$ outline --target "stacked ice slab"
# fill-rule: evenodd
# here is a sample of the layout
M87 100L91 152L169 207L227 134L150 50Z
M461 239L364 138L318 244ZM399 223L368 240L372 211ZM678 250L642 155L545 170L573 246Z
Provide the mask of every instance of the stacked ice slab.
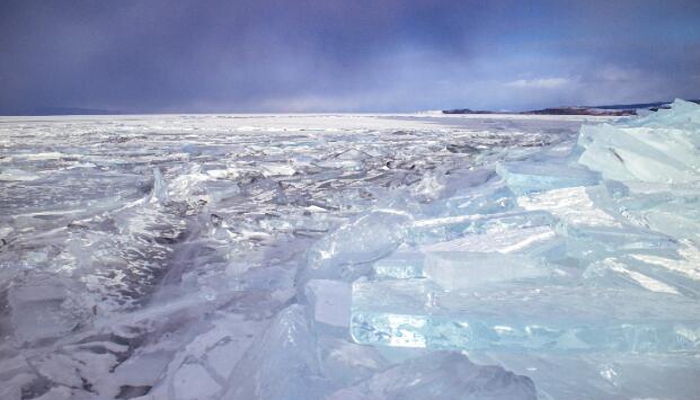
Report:
M481 207L481 212L457 214L454 207L443 210L429 209L437 215L416 218L406 230L403 244L391 254L374 262L373 274L353 282L351 333L357 343L385 346L551 352L675 353L700 354L700 106L678 100L670 108L641 119L583 127L577 146L570 157L545 161L525 160L496 164L498 178L491 201L513 206L497 208ZM474 191L474 197L482 203L489 190ZM468 205L468 195L460 200Z

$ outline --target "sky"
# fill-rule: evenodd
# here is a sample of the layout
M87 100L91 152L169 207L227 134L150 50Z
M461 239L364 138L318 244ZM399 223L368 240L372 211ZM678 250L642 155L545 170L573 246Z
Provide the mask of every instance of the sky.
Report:
M0 5L0 112L5 114L46 107L72 107L102 109L133 113L186 112L403 112L456 108L503 110L524 110L563 105L602 105L700 97L700 0L581 0L531 1L515 0L169 0L1 0Z

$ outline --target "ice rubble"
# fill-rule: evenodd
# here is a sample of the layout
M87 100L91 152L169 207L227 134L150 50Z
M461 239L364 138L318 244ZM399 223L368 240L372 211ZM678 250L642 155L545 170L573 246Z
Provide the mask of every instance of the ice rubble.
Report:
M700 190L700 107L677 99L670 110L632 121L582 127L577 149L564 159L498 162L495 168L512 195L514 206L492 214L458 218L427 218L416 230L426 226L445 234L444 226L455 225L463 230L460 238L444 241L448 236L427 239L438 243L417 243L423 251L419 268L412 257L401 270L393 256L375 263L375 278L358 280L353 285L351 333L358 343L395 347L448 348L482 352L505 351L559 354L569 352L608 353L612 360L625 354L687 354L692 365L700 345L700 310L697 265L691 266L698 248L697 201ZM492 202L502 201L503 193L494 193ZM552 218L542 220L540 213L547 212Z
M671 110L662 110L625 126L612 126L608 125L586 126L582 128L578 144L585 149L579 160L581 164L602 172L606 179L622 181L639 181L648 183L687 184L697 182L700 169L700 159L697 151L700 141L697 131L698 127L697 104L676 100L672 105Z
M12 157L0 158L0 171L8 171L0 204L0 294L8 306L0 314L0 328L9 333L0 345L0 398L14 399L364 399L445 398L464 399L691 398L698 393L700 330L700 232L698 162L700 107L677 100L672 108L641 118L585 126L577 133L583 119L559 117L291 116L158 116L109 121L100 116L83 120L28 121L32 135L28 141L8 123ZM612 122L603 117L588 122Z
M508 399L519 400L536 399L535 387L529 378L513 374L495 366L485 368L476 366L463 355L458 353L437 352L423 357L416 358L377 374L370 379L359 384L341 390L330 395L329 400L357 399L368 400L372 399L381 400L422 399L430 398L474 400L478 399L483 400Z

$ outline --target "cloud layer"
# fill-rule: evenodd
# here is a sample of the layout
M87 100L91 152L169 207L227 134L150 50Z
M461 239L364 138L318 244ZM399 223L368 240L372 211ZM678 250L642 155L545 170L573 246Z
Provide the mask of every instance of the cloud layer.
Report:
M0 111L37 107L80 107L113 109L131 112L168 112L405 111L461 107L501 109L523 109L566 104L591 104L646 101L676 97L700 97L700 2L628 0L605 2L425 0L317 0L99 1L80 0L65 2L7 0L0 3Z

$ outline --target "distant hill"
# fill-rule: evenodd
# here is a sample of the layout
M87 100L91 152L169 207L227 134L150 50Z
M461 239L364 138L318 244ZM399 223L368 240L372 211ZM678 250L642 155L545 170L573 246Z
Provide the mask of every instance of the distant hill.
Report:
M466 108L463 109L456 109L442 110L443 115L444 114L491 114L498 113L494 111L482 110L473 110Z
M595 106L576 106L554 107L543 109L509 113L511 114L532 115L587 115L610 116L619 116L636 115L639 109L655 111L662 108L668 108L672 102L669 101L665 102L644 103L636 104L628 104ZM499 112L482 110L473 110L465 108L463 109L457 109L443 110L442 114L486 114L503 113ZM696 99L689 100L690 101L700 104L700 100Z

